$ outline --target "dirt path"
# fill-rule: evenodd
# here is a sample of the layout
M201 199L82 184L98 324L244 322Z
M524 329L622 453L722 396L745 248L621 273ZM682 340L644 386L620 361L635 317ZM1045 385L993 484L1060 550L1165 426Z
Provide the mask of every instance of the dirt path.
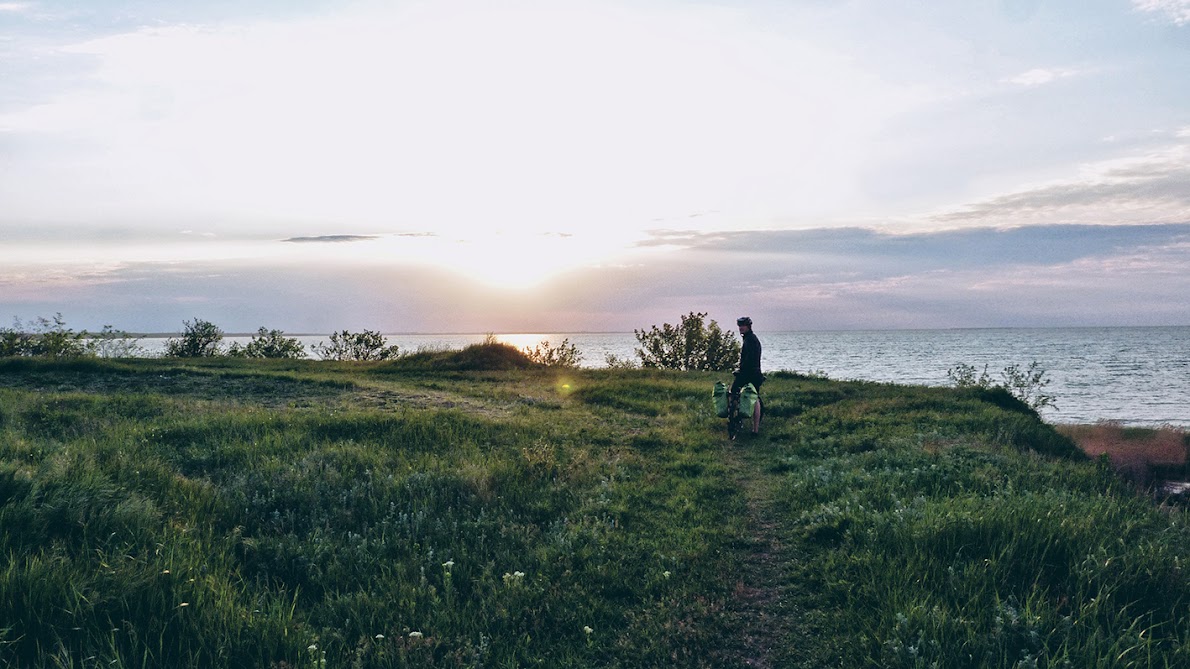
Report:
M728 610L729 621L738 631L738 643L722 650L721 660L725 666L755 667L764 669L796 666L796 648L791 648L791 642L807 632L800 629L798 611L789 599L789 576L787 566L794 557L782 540L775 505L780 476L767 470L772 452L766 439L743 436L736 442L726 442L722 452L732 479L745 496L747 507L746 538L740 547L744 559L739 565L736 584Z

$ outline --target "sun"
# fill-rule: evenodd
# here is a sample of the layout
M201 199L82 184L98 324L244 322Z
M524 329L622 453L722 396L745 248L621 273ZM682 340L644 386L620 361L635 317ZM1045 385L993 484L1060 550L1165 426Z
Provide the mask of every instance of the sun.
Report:
M526 290L542 284L555 275L581 266L582 258L565 245L543 236L512 235L492 235L470 240L461 240L455 243L449 257L444 259L443 266L488 287L512 291Z
M624 251L625 245L609 238L589 235L585 238L559 234L514 232L492 232L470 235L467 239L441 240L431 255L425 259L447 270L461 275L490 288L507 291L523 291L535 288L562 274L595 264Z
M592 232L566 234L532 231L491 231L455 230L429 234L384 234L346 244L323 244L306 248L286 248L291 255L302 253L307 257L325 260L336 259L354 264L410 265L431 268L457 275L488 289L507 292L523 292L539 288L560 275L622 259L637 252L632 249L636 239Z

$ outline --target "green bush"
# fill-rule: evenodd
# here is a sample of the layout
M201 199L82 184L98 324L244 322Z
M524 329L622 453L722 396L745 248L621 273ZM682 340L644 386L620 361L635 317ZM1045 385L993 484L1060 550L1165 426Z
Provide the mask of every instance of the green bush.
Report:
M631 369L639 366L637 362L630 357L623 358L617 355L608 352L605 356L605 366L609 369Z
M961 363L947 370L947 375L954 387L987 389L1002 388L1035 411L1047 407L1057 409L1055 396L1046 393L1045 389L1050 383L1045 371L1036 360L1023 369L1017 364L1010 365L1002 370L1000 383L994 382L987 370L987 364L980 373L974 366Z
M734 368L740 357L740 344L731 331L722 331L716 321L704 324L706 313L691 313L681 317L681 323L676 326L666 323L659 327L655 325L649 330L633 330L640 345L635 351L643 367L682 370L728 371Z
M527 347L523 351L531 361L544 366L570 368L577 367L581 361L583 356L574 344L570 343L568 339L563 339L559 345L552 346L548 340L544 340L531 349Z
M93 334L87 344L89 351L98 357L107 358L123 358L144 357L145 349L139 343L140 337L135 337L124 331L115 329L110 325L104 325L101 332Z
M166 342L164 356L172 358L190 358L213 357L223 354L221 345L224 335L223 331L211 322L196 318L192 321L184 321L184 330L180 338L169 338Z
M227 355L234 357L283 359L307 357L304 345L298 339L285 337L283 331L275 329L269 330L262 326L247 345L241 346L237 343L233 343Z
M398 357L398 345L387 345L387 339L378 332L369 330L357 333L346 330L330 334L330 342L320 342L313 347L316 354L325 360L348 361L361 361L388 360Z
M12 328L0 328L0 357L31 356L53 357L57 358L85 356L89 353L87 342L88 334L85 330L76 332L72 328L67 328L60 312L51 318L39 317L29 324L22 324L19 319L15 319Z

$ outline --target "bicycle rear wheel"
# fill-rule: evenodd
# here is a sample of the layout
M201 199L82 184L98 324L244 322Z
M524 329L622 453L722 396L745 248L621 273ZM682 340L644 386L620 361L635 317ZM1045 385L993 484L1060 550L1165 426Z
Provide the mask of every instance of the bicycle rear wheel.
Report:
M740 429L742 422L742 418L739 413L739 392L729 393L729 402L728 406L727 429L729 439L734 441Z

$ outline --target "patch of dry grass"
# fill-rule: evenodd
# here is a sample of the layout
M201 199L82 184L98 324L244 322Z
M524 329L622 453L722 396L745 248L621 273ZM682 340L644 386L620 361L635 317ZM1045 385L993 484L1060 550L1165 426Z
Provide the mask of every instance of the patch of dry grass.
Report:
M1102 422L1091 425L1056 425L1056 430L1072 439L1089 457L1097 457L1106 453L1117 466L1140 462L1152 465L1184 465L1187 461L1188 441L1190 437L1185 431L1172 427L1152 428L1126 428L1117 423Z
M1057 431L1069 437L1090 457L1107 456L1115 470L1125 479L1143 488L1147 488L1165 479L1181 479L1190 473L1190 433L1174 427L1148 428L1126 427L1114 422L1103 422L1090 425L1056 425Z

